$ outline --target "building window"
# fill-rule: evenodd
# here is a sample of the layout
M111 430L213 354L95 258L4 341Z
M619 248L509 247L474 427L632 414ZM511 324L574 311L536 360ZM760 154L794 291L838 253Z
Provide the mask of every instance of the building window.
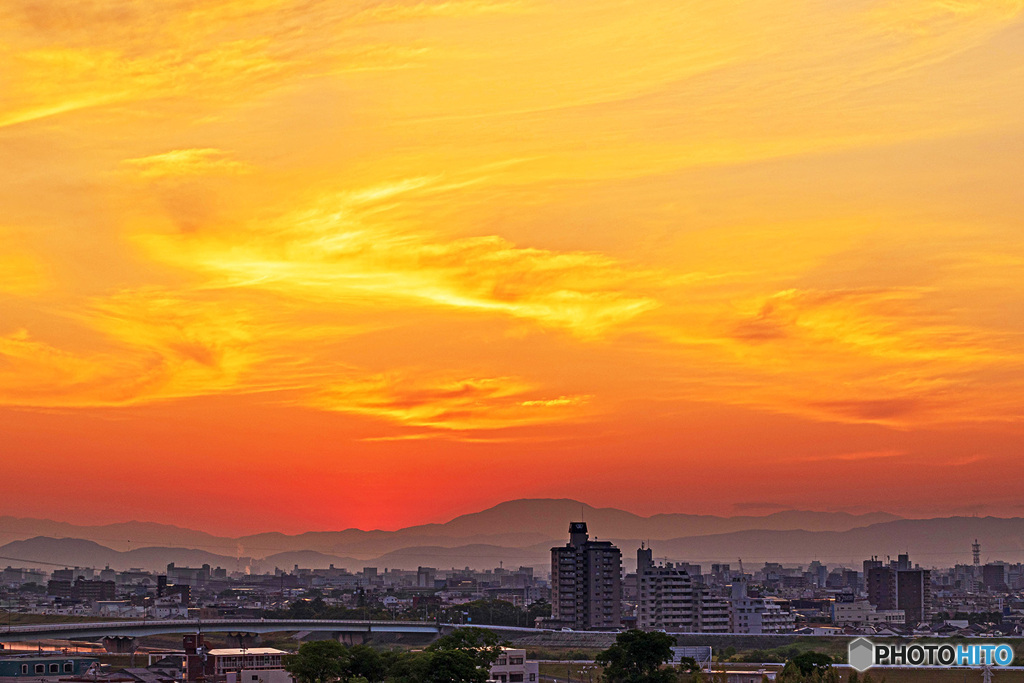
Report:
M23 675L27 675L29 673L27 664L23 664L21 667L21 672Z
M511 673L509 676L509 683L522 683L524 679L523 673Z
M73 663L69 662L68 662L63 665L63 669L64 673L73 673Z
M35 673L37 674L41 674L45 673L45 666L42 664L36 664L34 668Z
M49 667L49 672L52 673L58 673L60 672L60 668L58 664L54 663L52 663Z
M508 662L512 665L522 665L523 663L523 658L521 657L511 657Z
M529 681L533 682L536 681L536 673L530 673L529 676Z

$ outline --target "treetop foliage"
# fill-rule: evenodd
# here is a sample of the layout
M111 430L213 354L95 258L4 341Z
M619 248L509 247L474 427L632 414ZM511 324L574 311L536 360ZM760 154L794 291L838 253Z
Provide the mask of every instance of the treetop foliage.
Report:
M301 683L486 683L489 667L501 652L501 642L492 631L479 628L463 628L440 638L423 651L414 653L382 652L365 645L346 646L334 640L311 641L301 644L298 653L285 658L285 669Z
M675 638L663 632L649 632L633 629L618 634L613 645L599 654L595 661L605 667L603 675L605 683L674 683L677 673L671 669L663 669L662 665L672 660L672 647L676 642Z

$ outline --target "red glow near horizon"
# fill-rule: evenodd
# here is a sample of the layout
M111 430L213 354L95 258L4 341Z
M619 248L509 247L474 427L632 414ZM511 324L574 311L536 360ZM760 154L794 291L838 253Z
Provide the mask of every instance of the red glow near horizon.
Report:
M1024 324L1024 196L1019 186L1024 156L1024 21L1020 2L956 3L914 0L809 5L789 0L756 0L736 6L685 0L532 4L501 0L405 1L371 4L162 0L109 13L100 2L57 9L17 0L0 7L0 43L9 46L0 127L0 448L7 485L0 513L87 523L147 519L234 535L266 530L387 529L443 520L514 498L563 497L634 511L739 514L780 509L884 510L903 515L1020 514Z

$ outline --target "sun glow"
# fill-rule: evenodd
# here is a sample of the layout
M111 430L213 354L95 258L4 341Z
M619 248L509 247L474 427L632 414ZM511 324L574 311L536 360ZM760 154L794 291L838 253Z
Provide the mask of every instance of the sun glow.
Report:
M43 3L11 0L0 6L0 49L5 65L0 132L0 435L16 481L41 465L96 482L89 465L105 455L132 473L125 487L168 474L168 463L195 458L218 470L294 462L295 480L252 475L253 486L281 489L264 516L285 515L298 527L412 522L433 498L427 489L455 473L513 466L531 472L519 494L586 496L595 503L677 508L687 481L731 468L734 491L687 493L687 504L722 513L762 486L843 477L850 489L831 497L811 486L792 486L792 507L853 506L927 510L947 476L924 473L920 491L891 508L891 491L869 485L906 460L963 469L963 499L1005 512L1018 493L968 472L971 457L1017 473L1024 384L1024 240L1021 230L1024 127L1024 3L917 0L682 2L451 0L326 3L268 0ZM309 502L302 489L320 476L358 483L361 493ZM60 503L14 492L9 505L38 510ZM481 493L452 494L452 511L491 501ZM114 504L95 493L86 495L106 515ZM226 515L227 501L208 503L211 514Z

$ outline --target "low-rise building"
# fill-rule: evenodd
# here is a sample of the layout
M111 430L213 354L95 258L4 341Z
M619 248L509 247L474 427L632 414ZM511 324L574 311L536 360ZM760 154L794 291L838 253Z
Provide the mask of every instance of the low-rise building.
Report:
M905 614L903 610L880 610L866 600L848 601L849 602L837 601L832 604L831 622L837 626L854 626L903 625L905 621Z
M93 667L98 667L100 661L96 658L65 654L58 652L40 652L36 653L16 654L0 656L0 683L28 682L55 682L62 678L82 677Z
M509 648L502 648L502 652L491 666L488 679L500 683L534 683L538 680L539 672L538 661L527 661L525 649Z
M190 635L183 636L183 647L185 654L185 681L204 681L204 683L261 683L288 683L280 674L284 674L283 659L288 653L279 649L259 647L241 648L221 648L207 649L202 635Z
M730 602L730 616L731 632L747 634L791 633L795 627L795 620L792 613L778 602L767 598L754 598L747 595L746 582L738 581L732 584L732 594Z

